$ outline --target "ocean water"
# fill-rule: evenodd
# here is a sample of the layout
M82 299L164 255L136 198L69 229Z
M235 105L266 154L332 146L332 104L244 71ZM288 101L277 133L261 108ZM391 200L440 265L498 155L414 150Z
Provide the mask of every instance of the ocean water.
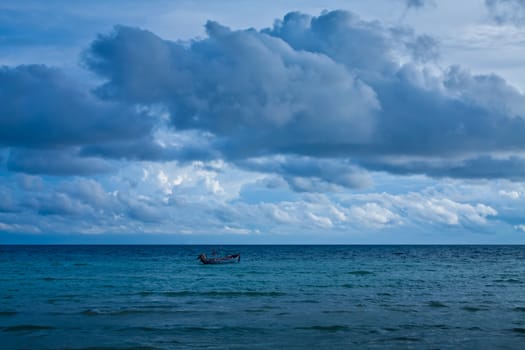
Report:
M0 246L0 349L340 349L525 349L525 246L173 246ZM226 253L241 252L241 263L226 265L201 265L197 259L199 252L210 253L215 247Z

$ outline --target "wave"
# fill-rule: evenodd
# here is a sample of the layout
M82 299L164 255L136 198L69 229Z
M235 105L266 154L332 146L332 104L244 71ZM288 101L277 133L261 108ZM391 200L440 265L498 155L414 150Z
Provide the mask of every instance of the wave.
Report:
M355 271L351 271L346 274L348 274L358 276L374 275L374 273L369 271L363 270L357 270Z
M471 312L485 311L489 310L487 308L471 306L466 306L461 308L463 310Z
M511 278L507 278L509 279L499 279L493 280L493 282L500 283L504 283L519 284L523 284L523 281L517 279Z
M117 316L137 314L145 314L158 313L156 314L163 313L180 313L180 311L166 309L152 308L147 308L145 309L128 309L110 310L88 309L80 313L86 316L98 316L102 315L111 316Z
M294 300L290 301L290 303L307 304L318 304L322 302L320 300L312 299L302 299L300 300Z
M122 347L109 347L105 346L99 347L101 346L95 346L97 347L92 347L72 348L61 348L64 350L160 350L161 348L152 347L148 346L142 346Z
M351 328L345 325L332 325L328 326L314 325L315 326L301 327L296 327L293 329L300 330L313 330L325 332L332 332L347 331L351 330L349 329Z
M517 328L513 328L512 331L516 333L523 334L525 334L525 328L521 328L515 327Z
M0 311L0 316L13 316L17 314L19 312L13 311Z
M136 327L128 327L119 329L120 332L126 332L130 331L135 332L158 332L181 333L187 334L190 333L214 333L237 332L261 332L262 328L247 327L237 326L177 326L159 327L141 326Z
M418 342L422 341L422 339L414 337L402 336L398 337L390 338L387 340L392 341L396 341L413 342Z
M268 311L269 310L259 309L247 309L243 310L244 312L249 313L263 313Z
M348 310L323 310L322 313L325 314L351 314L354 313Z
M185 297L189 296L218 297L266 297L264 296L273 297L286 295L286 293L275 291L201 291L203 292L195 291L167 291L159 292L147 291L143 291L136 294L143 296L160 295L168 297Z
M4 327L3 330L5 332L11 332L28 331L32 331L47 330L55 328L50 326L36 325L27 324L25 325L19 325Z

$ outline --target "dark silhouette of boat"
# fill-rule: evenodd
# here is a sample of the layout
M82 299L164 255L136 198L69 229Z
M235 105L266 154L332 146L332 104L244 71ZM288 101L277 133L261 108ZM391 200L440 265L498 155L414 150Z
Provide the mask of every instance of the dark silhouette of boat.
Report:
M222 257L213 257L209 258L203 253L198 256L198 259L204 264L220 264L235 263L240 262L240 254L233 254Z

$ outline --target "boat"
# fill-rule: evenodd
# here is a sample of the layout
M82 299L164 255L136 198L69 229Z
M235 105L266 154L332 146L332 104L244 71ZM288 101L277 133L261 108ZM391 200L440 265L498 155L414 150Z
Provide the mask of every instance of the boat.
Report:
M233 263L240 262L240 254L233 254L222 257L213 257L209 258L203 253L198 256L198 259L204 264L220 264Z

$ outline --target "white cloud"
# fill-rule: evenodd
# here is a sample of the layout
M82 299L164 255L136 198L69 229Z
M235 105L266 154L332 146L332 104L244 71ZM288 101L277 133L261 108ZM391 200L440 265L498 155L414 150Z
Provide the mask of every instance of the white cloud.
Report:
M331 214L333 214L337 220L344 222L345 221L348 219L344 212L340 210L336 207L335 206L331 206L330 209Z
M305 214L311 221L314 224L319 227L324 228L331 228L334 226L330 218L326 217L319 216L309 212Z
M520 231L525 233L525 225L523 224L519 224L521 225L515 225L514 228L515 230Z
M263 211L267 212L270 218L282 224L295 224L298 222L297 218L291 215L288 211L286 207L281 207L278 205L270 203L264 203L260 205Z
M498 193L503 197L509 198L512 199L518 199L520 198L522 194L520 192L516 191L512 191L500 190Z
M377 223L386 222L387 218L394 219L392 215L381 215L381 208L389 210L392 213L399 216L403 222L416 222L427 225L436 224L443 224L455 226L471 224L480 225L485 224L488 217L497 215L497 211L490 206L480 203L471 204L459 202L446 197L437 192L411 192L406 194L394 195L386 193L378 194L367 194L350 197L363 202L375 201L375 203L363 207L359 207L358 213L363 217L368 217L375 218Z
M0 222L0 232L4 232L23 233L40 233L41 231L39 228L31 225L15 224L17 223L13 224L4 223Z
M366 226L381 228L387 225L400 224L402 223L400 216L385 208L380 206L376 203L367 203L361 206L354 206L349 209L350 213L353 219L357 220Z
M254 233L254 231L245 228L237 227L224 226L224 231L228 233L238 234L243 235Z

